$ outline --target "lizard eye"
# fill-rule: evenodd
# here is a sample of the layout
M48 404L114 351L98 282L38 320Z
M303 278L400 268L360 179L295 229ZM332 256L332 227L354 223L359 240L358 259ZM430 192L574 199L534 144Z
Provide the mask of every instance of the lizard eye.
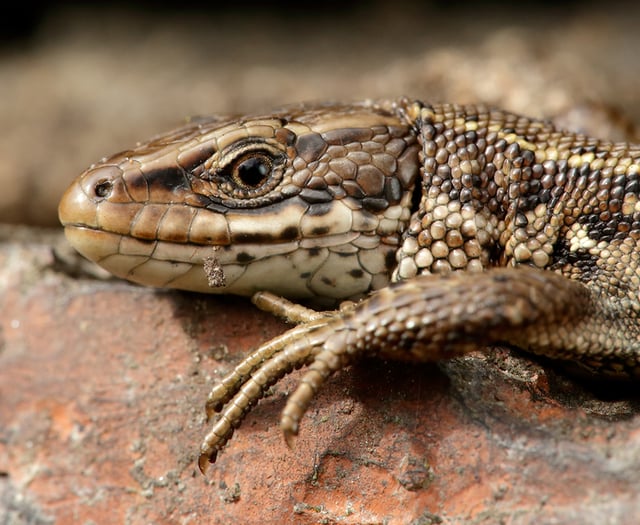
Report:
M263 185L271 173L273 166L273 160L270 156L260 152L251 152L236 158L231 168L231 175L232 179L240 188L247 189L255 189Z
M265 196L281 182L287 157L284 151L265 142L250 142L235 145L217 155L210 158L213 165L210 171L206 172L207 178L216 184L222 193L232 198L252 201L254 199ZM206 163L202 166L207 169Z

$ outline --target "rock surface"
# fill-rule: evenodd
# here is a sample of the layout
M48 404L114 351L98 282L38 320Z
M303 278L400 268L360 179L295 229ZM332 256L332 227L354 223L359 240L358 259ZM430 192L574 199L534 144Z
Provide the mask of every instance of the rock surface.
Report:
M285 326L240 298L212 297L143 288L116 281L71 277L60 234L39 235L35 230L22 230L20 235L7 235L0 246L1 320L0 373L0 513L3 523L127 523L131 524L214 523L399 523L632 523L640 513L640 420L637 395L616 386L612 391L585 390L578 383L504 349L457 360L442 367L365 361L332 378L311 406L293 451L287 448L278 427L279 411L300 374L293 373L253 410L205 478L197 470L195 460L200 442L206 431L202 405L213 382L262 341L281 332Z

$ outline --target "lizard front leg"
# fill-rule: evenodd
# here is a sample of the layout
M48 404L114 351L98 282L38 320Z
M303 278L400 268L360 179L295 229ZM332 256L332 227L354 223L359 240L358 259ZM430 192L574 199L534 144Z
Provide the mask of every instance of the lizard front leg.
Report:
M557 274L528 267L496 269L482 273L459 272L441 276L426 275L385 288L355 306L295 327L257 350L236 367L236 371L246 369L245 375L232 372L233 381L223 389L213 390L208 406L223 410L201 447L200 467L204 472L239 425L250 407L264 395L268 387L296 368L308 366L296 390L288 399L281 418L281 428L289 445L298 432L301 419L315 394L330 375L365 356L375 356L386 359L421 361L437 361L500 343L510 344L534 353L581 363L590 368L612 372L638 373L637 339L632 333L616 348L609 345L613 334L623 332L624 318L616 322L613 311L604 312L602 305L584 285Z

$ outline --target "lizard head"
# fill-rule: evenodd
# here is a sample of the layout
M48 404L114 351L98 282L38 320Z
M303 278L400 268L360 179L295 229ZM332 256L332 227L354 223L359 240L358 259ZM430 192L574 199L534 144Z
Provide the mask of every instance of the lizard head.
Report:
M267 115L197 119L174 131L100 161L81 174L66 191L59 205L59 217L69 241L79 252L117 276L141 284L204 292L249 295L261 289L296 298L323 296L338 299L354 297L387 284L402 231L409 220L413 189L418 175L418 147L415 133L392 104L291 106Z

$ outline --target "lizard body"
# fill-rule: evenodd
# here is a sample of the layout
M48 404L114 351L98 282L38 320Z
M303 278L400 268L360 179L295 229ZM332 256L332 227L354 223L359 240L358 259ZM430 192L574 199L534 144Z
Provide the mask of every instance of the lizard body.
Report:
M300 421L314 394L331 374L366 355L392 359L435 361L501 342L610 375L640 376L640 145L595 139L554 128L553 124L478 105L429 104L403 99L359 104L292 106L261 116L204 118L95 164L69 187L58 209L69 241L84 255L117 275L143 284L217 293L255 294L255 301L294 319L299 325L257 349L214 387L207 402L207 415L222 411L201 447L200 467L204 471L251 408L271 386L294 368L307 367L297 390L289 397L280 424L289 441L297 433ZM334 311L318 313L293 306L267 292L327 304L346 299L359 300Z

